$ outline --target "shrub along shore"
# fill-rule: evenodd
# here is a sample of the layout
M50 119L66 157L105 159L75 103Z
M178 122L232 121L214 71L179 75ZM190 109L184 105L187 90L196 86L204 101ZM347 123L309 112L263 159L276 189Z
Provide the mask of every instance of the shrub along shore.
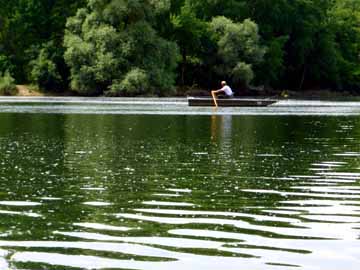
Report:
M237 97L243 97L283 99L321 99L325 100L334 99L352 99L359 95L355 92L343 91L335 91L327 89L309 89L302 91L281 90L265 89L261 90L257 89L247 89L238 93ZM66 91L44 91L43 89L39 89L36 85L18 85L12 84L8 91L2 87L5 85L0 80L0 96L30 97L75 97L84 96L75 91L68 90ZM165 96L172 98L182 98L192 96L206 96L211 97L210 90L183 88L177 88L173 95ZM134 96L140 98L147 98L151 99L159 96L147 94ZM123 97L135 97L130 95L123 95ZM105 95L98 95L98 97L105 97Z
M206 94L209 90L218 88L220 80L227 80L238 95L280 95L301 96L314 95L327 96L333 91L339 95L358 94L360 89L360 0L297 0L291 1L245 0L223 1L195 0L77 0L50 1L46 0L0 0L0 95L17 95L15 84L33 85L44 93L53 95L114 96L168 96L194 94ZM328 89L313 91L308 89Z

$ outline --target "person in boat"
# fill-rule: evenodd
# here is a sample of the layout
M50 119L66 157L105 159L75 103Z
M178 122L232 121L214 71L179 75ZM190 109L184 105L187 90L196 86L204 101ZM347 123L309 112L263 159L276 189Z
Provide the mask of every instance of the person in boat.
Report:
M217 95L221 95L227 98L231 98L235 95L234 94L231 88L227 85L226 81L222 81L221 84L222 88L218 90L215 90L211 91L212 96L216 98Z

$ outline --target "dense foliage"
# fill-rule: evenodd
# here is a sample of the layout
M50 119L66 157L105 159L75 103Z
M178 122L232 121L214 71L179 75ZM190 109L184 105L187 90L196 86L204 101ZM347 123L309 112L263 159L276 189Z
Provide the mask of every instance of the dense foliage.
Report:
M4 74L0 73L0 94L3 95L14 95L17 93L17 89L16 87L14 78L12 77L8 71L7 70Z
M108 0L93 0L88 3L87 7L79 10L76 16L68 20L64 43L66 48L65 59L71 70L71 87L83 94L101 94L105 92L113 95L143 93L148 91L161 95L172 89L175 82L175 72L177 60L178 49L175 43L160 37L152 25L155 15L162 12L163 5L158 6L158 1L142 0L130 1Z
M326 89L360 91L360 0L234 0L230 1L216 0L24 0L0 0L0 72L11 74L18 83L35 83L44 89L61 91L70 88L84 95L141 95L146 94L167 95L173 93L174 86L194 86L206 89L215 88L222 79L230 81L234 89L242 89L250 85L260 85L280 89Z

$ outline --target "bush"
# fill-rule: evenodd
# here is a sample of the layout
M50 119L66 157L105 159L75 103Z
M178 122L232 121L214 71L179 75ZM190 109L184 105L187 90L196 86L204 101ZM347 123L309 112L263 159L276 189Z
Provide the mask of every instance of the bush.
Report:
M251 81L253 80L254 76L254 75L251 64L247 64L243 62L239 62L234 68L232 71L232 76L233 80L235 83L239 83L243 86L248 87Z
M173 90L176 76L175 72L179 56L179 52L176 43L166 40L154 29L151 18L168 6L159 5L161 1L138 0L134 1L99 1L89 1L86 9L80 9L76 16L68 19L64 39L65 52L64 57L66 63L70 69L71 77L71 88L83 95L107 94L112 95L156 94L161 96L169 94Z
M31 68L31 81L39 86L39 88L46 90L53 90L59 88L62 82L61 76L58 72L55 64L48 56L47 52L43 49L41 49L38 58L30 62Z
M0 73L0 95L16 95L17 91L14 78L12 77L8 71L7 70L4 74Z
M128 94L133 95L142 94L146 92L148 90L149 86L149 82L148 77L145 71L138 68L135 68L129 72L125 75L124 79L120 81L115 81L111 86L109 94L112 95L117 95Z
M11 62L10 58L4 55L0 54L0 73L7 71L8 71L12 73L15 69L14 65Z
M258 27L256 23L248 19L244 20L243 23L236 23L229 19L224 17L214 17L210 24L210 28L213 33L213 37L217 44L217 52L220 62L215 70L217 73L225 78L230 75L232 83L240 83L244 86L248 86L254 77L252 65L261 63L266 52L266 48L261 45Z

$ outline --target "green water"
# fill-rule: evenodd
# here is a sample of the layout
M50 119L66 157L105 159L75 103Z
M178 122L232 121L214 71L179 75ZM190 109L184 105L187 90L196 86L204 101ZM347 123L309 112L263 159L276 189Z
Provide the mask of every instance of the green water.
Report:
M197 269L337 269L357 269L360 265L360 120L359 116L339 117L309 116L200 116L25 114L7 113L0 116L0 269Z

